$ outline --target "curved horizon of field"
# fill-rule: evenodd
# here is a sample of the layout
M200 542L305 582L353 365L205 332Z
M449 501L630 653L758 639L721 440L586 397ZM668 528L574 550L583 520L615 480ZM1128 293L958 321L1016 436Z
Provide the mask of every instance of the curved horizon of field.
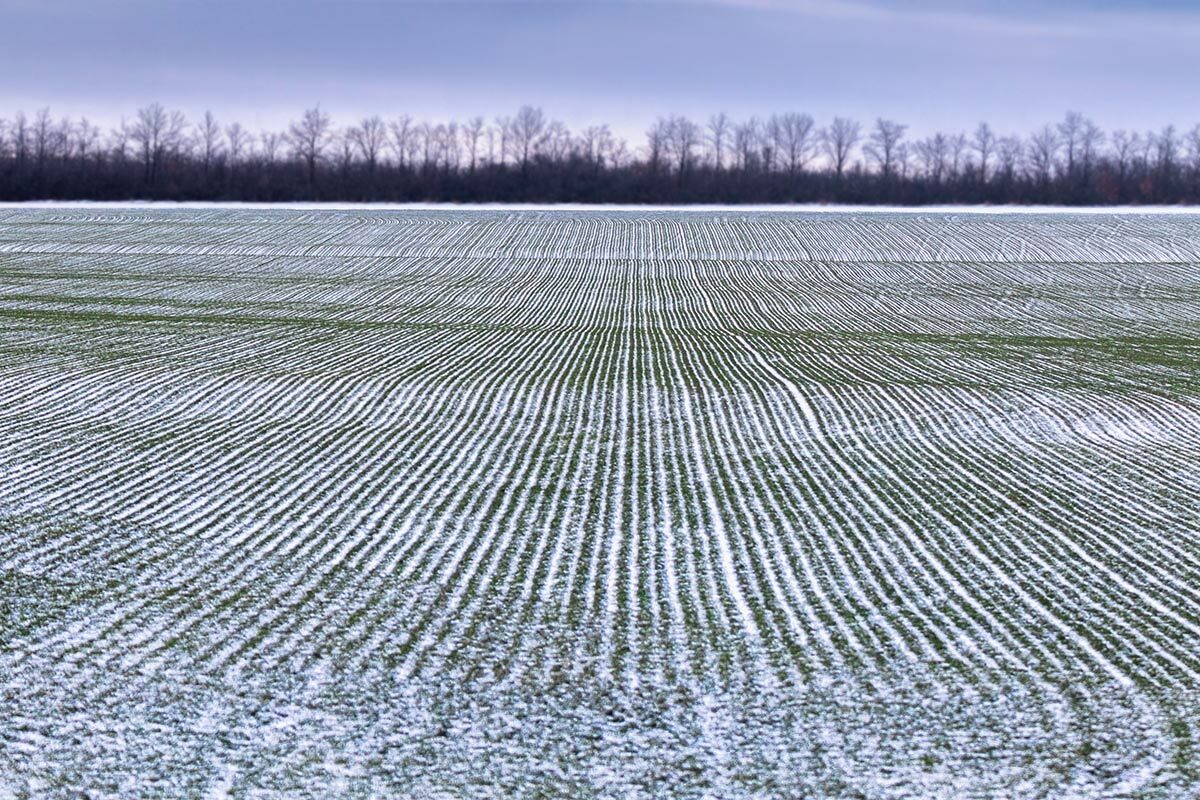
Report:
M473 210L66 208L4 208L0 225L0 796L187 796L1190 797L1200 784L1200 214L1003 214Z
M282 202L187 200L176 201L143 199L109 200L35 200L0 201L0 210L78 209L241 210L264 211L340 211L363 212L392 211L581 212L648 213L675 212L746 214L878 214L947 215L970 214L1014 215L1035 214L1041 216L1060 214L1071 216L1200 215L1200 205L1176 204L1070 205L969 203L959 204L916 204L904 205L809 202L801 203L720 203L656 204L549 202L468 202L286 201Z

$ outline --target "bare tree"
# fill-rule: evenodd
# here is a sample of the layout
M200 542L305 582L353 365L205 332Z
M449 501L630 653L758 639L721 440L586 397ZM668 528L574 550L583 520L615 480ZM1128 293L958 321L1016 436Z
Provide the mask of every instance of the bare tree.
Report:
M1197 187L1200 187L1200 124L1196 124L1186 135L1187 157L1192 176L1193 181Z
M169 112L158 103L153 103L137 111L137 117L128 134L141 151L144 170L144 177L148 185L152 186L156 185L162 164L167 155L177 149L182 139L186 123L183 115L177 111Z
M749 171L755 166L756 158L756 144L760 137L760 122L753 117L743 122L736 124L733 129L733 143L736 167L742 171Z
M357 148L353 139L349 134L349 129L340 133L336 131L331 132L329 140L334 147L337 158L340 179L344 185L348 186L354 162L354 155Z
M902 141L896 147L894 158L894 173L902 180L908 180L913 151L909 143Z
M1080 140L1085 124L1085 119L1081 113L1074 111L1067 111L1063 122L1057 124L1058 139L1061 148L1065 151L1066 159L1066 171L1068 176L1075 176L1076 162Z
M439 125L441 162L445 171L457 170L461 155L459 139L459 127L457 122L451 121L440 127Z
M940 185L947 170L949 157L950 145L948 138L945 134L939 132L916 143L916 153L925 177L935 185Z
M688 171L692 162L694 151L701 139L701 131L699 126L691 120L681 115L676 115L669 118L666 131L668 148L673 157L678 177L681 182Z
M1085 119L1079 138L1079 158L1081 165L1081 176L1084 183L1089 180L1094 163L1105 138L1103 131L1090 119Z
M484 161L487 166L491 166L495 164L496 149L498 141L499 132L495 125L487 125L484 130L483 138L486 144L486 149L484 155Z
M670 142L670 134L671 120L666 118L659 118L647 131L646 135L647 139L646 149L647 155L647 165L651 175L656 175L660 170L669 152Z
M35 162L34 178L39 192L51 164L66 159L69 155L71 124L66 118L55 123L48 108L43 108L36 115L31 129L33 154Z
M1174 125L1166 125L1154 139L1154 191L1157 199L1163 199L1170 189L1175 175L1176 166L1179 159L1180 141Z
M359 124L350 128L346 133L347 139L361 155L366 165L369 177L373 180L380 156L387 141L387 129L383 121L378 115L363 118Z
M519 155L521 169L525 172L535 145L545 129L546 123L544 115L541 109L526 105L521 107L512 121L512 132L515 150Z
M508 162L511 151L513 138L512 135L512 119L508 117L497 117L495 120L495 126L499 142L499 164L504 165Z
M782 137L778 115L769 116L758 131L758 139L757 144L764 171L770 173L775 169L778 143Z
M967 149L967 140L965 134L960 132L947 137L948 151L948 163L950 174L954 180L960 177L963 162L963 155Z
M235 168L240 165L251 144L251 137L239 123L235 122L226 127L225 135L228 147L230 165Z
M713 155L713 160L716 170L720 171L723 166L723 155L729 140L731 124L729 118L725 112L720 112L709 117L707 125L707 140Z
M415 127L415 136L420 143L421 165L422 171L428 173L436 164L438 156L439 137L437 126L427 121L423 121Z
M812 156L815 144L814 119L807 114L788 112L774 118L773 132L776 138L776 149L789 175L794 177L802 172Z
M74 151L85 164L99 154L100 132L98 127L92 124L86 117L82 117L74 128Z
M220 127L211 111L206 110L203 118L197 127L196 138L203 166L204 181L207 185L214 162L219 156L222 148Z
M118 125L111 130L109 137L109 148L114 161L123 166L128 159L131 136L131 126L123 116Z
M303 161L307 168L308 185L310 192L315 188L316 182L317 163L323 158L324 151L329 142L331 127L330 116L317 106L305 111L300 120L292 123L289 127L287 138L297 158Z
M572 140L570 132L566 125L560 121L554 120L549 123L536 145L536 152L552 163L557 163L563 160L570 153L572 146Z
M623 139L617 139L612 146L609 155L609 162L612 168L616 170L621 170L628 167L632 159L632 155L625 140Z
M39 179L45 169L46 163L54 150L54 130L49 108L41 108L36 115L33 126L33 138L36 169Z
M1136 157L1136 153L1140 148L1140 137L1136 132L1130 133L1124 130L1117 130L1111 136L1111 148L1113 159L1117 168L1118 192L1123 194L1130 169Z
M464 138L469 154L469 169L472 173L475 171L480 142L483 135L485 124L482 116L477 116L470 119L463 128Z
M285 136L271 131L263 131L260 135L261 150L264 162L270 168L277 162L280 148L284 145Z
M1163 174L1169 173L1177 159L1179 144L1177 133L1174 125L1166 125L1154 139L1154 146L1156 166L1159 172Z
M1023 145L1019 137L1013 136L1006 136L996 139L996 154L999 167L999 173L1002 177L1005 185L1011 185L1015 179L1020 164L1023 151Z
M869 141L864 147L864 153L876 163L881 174L885 179L893 176L895 169L896 151L906 130L907 126L892 120L878 118L869 136Z
M979 156L979 179L980 183L986 183L989 177L989 162L996 147L996 138L989 125L985 122L980 122L973 135L972 148Z
M838 178L841 178L852 151L859 140L862 126L857 122L843 117L835 117L832 123L822 133L822 144Z
M1061 144L1055 129L1049 125L1045 125L1030 137L1028 152L1031 165L1038 180L1044 188L1048 184L1052 176Z
M606 159L612 148L613 142L613 137L607 124L585 128L581 133L578 142L578 149L581 157L587 162L591 164L598 170L604 167Z
M18 111L11 127L12 131L11 135L14 158L19 172L24 167L28 158L29 144L30 139L28 122L23 111Z
M414 128L412 118L407 115L402 115L390 123L391 142L392 148L396 156L398 166L403 169L408 163Z
M1138 147L1134 156L1134 162L1138 169L1145 173L1149 172L1153 169L1154 153L1157 141L1157 134L1153 131L1147 131L1138 138Z
M342 131L332 130L329 134L329 143L334 151L337 162L338 178L342 179L342 184L349 184L350 172L354 166L354 153L357 148L354 143L354 139L349 136L349 127Z

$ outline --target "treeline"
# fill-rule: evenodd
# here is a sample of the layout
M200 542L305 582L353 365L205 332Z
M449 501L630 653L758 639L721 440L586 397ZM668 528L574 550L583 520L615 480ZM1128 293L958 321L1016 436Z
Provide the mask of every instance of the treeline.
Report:
M821 127L806 113L788 113L737 121L718 113L702 123L677 115L658 119L635 148L601 125L574 131L527 105L510 117L434 123L403 116L388 120L375 115L341 128L320 108L309 109L285 130L253 132L236 123L222 124L210 113L193 122L155 102L108 132L85 120L56 119L48 109L0 120L0 199L133 199L258 201L385 201L656 203L1040 203L1051 204L1200 203L1200 124L1183 133L1171 125L1154 132L1104 131L1077 111L1026 136L996 134L985 122L969 133L939 133L913 140L900 122L880 118L868 126L840 116Z

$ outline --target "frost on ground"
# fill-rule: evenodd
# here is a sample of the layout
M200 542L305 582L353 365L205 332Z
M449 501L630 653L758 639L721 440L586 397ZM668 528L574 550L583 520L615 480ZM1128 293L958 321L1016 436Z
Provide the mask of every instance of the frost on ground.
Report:
M993 215L688 212L93 208L0 209L0 797L287 796L1079 797L1195 797L1200 785L1200 218L1183 215Z

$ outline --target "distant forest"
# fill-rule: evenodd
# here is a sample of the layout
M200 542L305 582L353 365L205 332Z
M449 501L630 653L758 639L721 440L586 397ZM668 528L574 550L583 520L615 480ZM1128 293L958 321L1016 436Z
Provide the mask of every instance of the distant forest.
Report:
M250 131L235 122L225 125L210 113L192 121L156 102L107 132L86 120L56 119L48 109L0 120L0 200L65 199L114 200L568 202L591 203L834 203L1153 204L1200 203L1200 123L1184 133L1171 125L1154 132L1105 131L1076 111L1025 136L997 134L984 122L971 133L938 133L918 139L908 138L906 124L879 118L869 125L839 117L820 127L807 113L788 113L737 121L718 113L702 123L680 116L661 117L647 130L644 142L631 145L602 125L574 131L530 105L509 117L443 122L373 116L341 128L320 107L307 110L284 131Z

